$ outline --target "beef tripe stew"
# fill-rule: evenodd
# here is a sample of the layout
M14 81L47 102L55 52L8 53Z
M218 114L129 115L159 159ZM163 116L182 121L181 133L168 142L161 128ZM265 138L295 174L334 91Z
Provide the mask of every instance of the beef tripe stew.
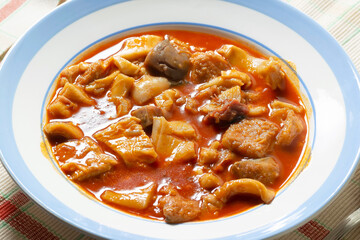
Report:
M278 191L294 173L302 160L307 143L308 126L305 108L291 68L292 64L273 56L266 56L257 50L240 42L205 33L177 30L160 30L131 35L89 52L81 59L63 69L57 78L47 106L43 130L50 145L52 154L63 174L95 199L122 211L142 217L174 223L214 219L242 212L260 204L270 204Z

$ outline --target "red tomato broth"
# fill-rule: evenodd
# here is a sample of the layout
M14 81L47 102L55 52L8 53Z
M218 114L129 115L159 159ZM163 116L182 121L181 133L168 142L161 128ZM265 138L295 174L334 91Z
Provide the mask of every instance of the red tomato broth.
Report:
M171 182L183 197L199 199L206 192L200 188L198 182L194 181L195 177L192 170L197 160L185 163L168 163L159 155L159 162L146 167L127 168L121 159L114 169L102 175L75 183L82 189L103 203L100 195L106 190L112 190L116 191L132 189L143 186L151 181L158 184L158 191L165 182ZM181 41L188 43L193 46L205 48L207 50L216 50L226 43L241 47L253 56L266 59L262 54L240 42L204 33L179 30L158 30L129 35L123 38L114 40L92 50L87 51L79 61L96 60L96 56L113 46L122 46L121 41L126 38L149 34L162 36L169 35ZM272 155L280 165L280 175L270 187L276 191L280 189L288 180L299 164L307 141L307 129L305 129L290 147L276 147ZM110 104L101 107L97 106L83 107L69 118L62 121L72 121L84 131L85 136L92 136L96 131L100 130L117 121L117 118L107 119L116 112L115 106ZM227 128L220 128L210 124L206 125L201 122L203 115L190 113L174 105L172 116L168 121L181 120L191 123L197 134L201 136L196 143L197 154L201 147L208 147L213 140L221 140L221 136ZM268 106L273 99L283 99L296 105L304 106L299 93L293 85L288 82L284 91L273 91L262 81L251 75L253 81L250 90L255 90L263 93L262 98L256 105ZM249 196L232 197L223 209L213 214L202 215L199 220L206 220L233 215L245 211L262 203L257 197ZM106 204L123 211L142 217L160 220L164 219L157 205L157 201L162 196L157 196L154 205L144 210L135 210L110 203ZM195 84L189 83L176 87L184 95L193 93L195 89ZM106 153L116 157L116 154L103 143L98 143ZM225 171L217 174L227 180L233 179L230 173ZM54 153L56 143L61 140L50 141ZM106 96L95 98L99 105ZM94 112L99 112L97 119L93 119ZM302 116L307 128L305 112ZM261 118L268 119L269 115L265 115ZM228 167L232 162L228 162L224 167ZM60 164L61 160L57 155L56 158ZM238 160L244 158L238 155ZM47 116L51 123L51 116ZM137 105L133 103L133 108Z

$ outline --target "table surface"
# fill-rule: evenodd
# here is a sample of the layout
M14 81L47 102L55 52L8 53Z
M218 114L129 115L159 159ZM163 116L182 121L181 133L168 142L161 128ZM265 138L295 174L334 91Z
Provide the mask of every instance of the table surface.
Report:
M0 239L93 239L85 234L64 223L41 208L20 190L0 163ZM356 68L360 73L360 0L283 0L312 18L328 31L339 43L344 49L352 60ZM343 219L360 206L360 168L358 168L343 190L332 203L310 221L277 239L322 239ZM9 47L33 24L39 19L65 0L0 0L0 61L1 61ZM342 239L360 239L360 226L346 234Z

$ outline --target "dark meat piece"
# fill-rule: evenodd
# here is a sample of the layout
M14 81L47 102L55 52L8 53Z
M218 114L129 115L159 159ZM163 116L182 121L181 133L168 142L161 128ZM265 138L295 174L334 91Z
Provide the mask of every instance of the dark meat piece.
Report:
M248 112L248 108L245 104L239 103L241 102L237 99L233 99L229 100L225 100L224 103L214 110L208 113L203 119L204 123L209 124L213 123L218 124L228 124L233 122L242 120L246 115Z
M160 201L160 204L164 204L163 211L163 213L165 217L165 221L168 223L178 223L190 221L194 219L200 215L200 211L199 202L195 200L193 200L187 199L179 195L174 195L176 196L167 196L163 197Z
M147 105L142 107L141 107L131 112L131 115L140 119L142 127L145 128L152 125L153 123L153 117L156 117L163 116L162 109L156 106Z
M257 119L245 119L239 123L231 125L228 129L224 134L222 139L222 143L224 147L229 149L242 155L248 157L258 158L266 156L273 148L275 141L276 136L279 130L277 126L273 123L269 121L265 120Z
M249 178L257 180L261 182L266 185L273 184L276 179L280 173L280 169L278 163L274 159L270 157L258 159L252 159L244 160L236 162L232 165L230 169L233 174L238 178Z
M220 55L219 55L212 51L208 51L206 52L200 52L194 53L190 59L191 65L192 63L191 70L191 78L194 82L199 83L206 82L213 78L221 75L221 71L230 69L229 65L228 64L224 58Z
M177 82L178 81L184 79L188 71L190 64L189 58L189 54L184 52L180 52L173 46L171 44L169 40L163 40L154 47L147 56L144 63L145 66L149 71L154 73L154 74L166 77L173 81Z

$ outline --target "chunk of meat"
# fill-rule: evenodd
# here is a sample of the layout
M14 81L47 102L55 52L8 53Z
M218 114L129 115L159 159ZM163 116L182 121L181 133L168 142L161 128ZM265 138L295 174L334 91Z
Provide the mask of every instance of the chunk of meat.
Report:
M152 182L140 187L134 189L119 191L105 190L101 195L101 199L107 202L126 207L133 209L141 210L148 208L153 201L155 196L156 190L156 184Z
M304 109L302 107L283 101L275 100L270 103L272 109L270 117L273 120L281 123L281 129L279 133L276 138L277 139L276 144L284 146L289 146L298 135L303 131L304 127L304 123L302 119L301 114L303 114Z
M232 100L221 101L222 105L210 112L204 117L203 122L207 124L218 124L220 125L227 124L241 120L246 117L246 116L248 112L248 107L244 104L240 103L240 101L236 99L232 99Z
M236 154L231 151L230 150L221 148L221 149L218 150L219 153L217 162L211 167L214 172L221 172L226 171L229 163L234 161L237 157Z
M262 116L266 114L268 114L269 110L268 108L263 106L259 106L248 104L247 103L248 110L249 110L247 115L250 117L257 117Z
M199 183L202 188L209 190L211 190L221 185L222 183L222 179L213 173L206 173L202 175L201 175L199 179Z
M105 93L112 84L114 80L119 73L119 71L116 71L103 78L95 80L89 84L85 86L85 91L96 96L99 96Z
M271 157L264 157L266 158L254 159L245 159L241 161L236 162L231 166L230 170L236 178L249 178L257 180L261 182L266 185L273 184L279 176L280 172L280 168L277 162Z
M278 132L278 128L275 124L271 122L266 120L256 119L245 119L239 123L231 125L225 133L223 134L222 141L223 146L235 152L247 157L251 157L258 158L263 157L271 151L272 151L276 136Z
M145 128L152 125L153 123L153 117L158 117L163 116L162 110L159 107L150 105L146 105L146 106L141 107L131 112L131 115L141 120L141 124L143 128Z
M223 185L215 190L212 194L205 195L203 198L203 203L202 207L204 211L208 211L211 212L222 208L227 201L233 196L241 194L250 194L255 195L260 197L263 202L267 204L271 202L275 198L275 193L273 190L266 188L266 186L260 182L256 180L244 178L245 179L240 179L228 181Z
M134 87L132 91L132 96L134 100L137 104L141 105L145 103L154 97L158 95L170 87L170 83L166 78L162 77L155 77L148 75L144 75L144 76L139 79L141 80L136 81L134 85Z
M132 104L130 99L123 97L112 97L108 100L114 103L116 107L116 116L119 117L123 116L129 113L132 107Z
M295 114L293 110L288 110L288 112L286 118L282 123L282 127L280 131L276 137L276 144L278 144L284 146L289 146L298 135L303 131L304 127L302 119L297 115Z
M64 83L60 86L63 86L66 82L73 83L78 76L86 71L90 64L84 62L80 62L79 64L69 66L62 70L62 71L59 76L60 80Z
M126 59L130 61L136 60L141 58L145 58L146 56L162 39L161 37L153 35L142 35L144 36L128 38L125 42L122 49L114 56L119 56Z
M220 94L221 91L219 87L215 85L211 86L202 90L198 91L194 97L195 100L202 102L202 101L210 99L215 97Z
M250 87L252 83L251 78L246 73L233 69L229 69L231 70L223 71L221 72L221 76L223 80L224 78L224 82L229 83L236 83L240 80L242 83L241 87L246 89Z
M110 58L106 60L99 60L94 62L89 65L85 72L78 77L75 82L77 85L81 85L85 86L86 85L97 79L105 77L107 75L113 60L114 59Z
M89 97L80 87L73 84L67 82L53 102L48 105L47 109L50 114L55 117L64 118L70 117L74 112L78 110L79 104L84 105L95 105L96 101Z
M145 60L144 65L148 70L156 75L167 77L171 81L176 83L183 79L187 74L190 65L189 54L186 52L181 52L176 49L170 42L170 41L166 39L160 42L150 51Z
M167 159L167 161L187 161L192 159L196 157L195 146L194 142L191 140L194 140L196 136L195 131L190 124L185 122L177 121L168 122L164 117L153 117L153 124L152 133L151 137L155 147L156 151Z
M66 83L62 90L59 93L60 96L64 96L65 97L71 101L75 103L87 105L94 105L96 102L85 93L81 87L80 89L80 87L70 83Z
M61 96L59 96L47 106L47 110L53 117L62 118L66 118L70 117L73 113L73 112L77 111L78 107L78 104L74 103L65 97L60 95Z
M54 152L58 159L61 168L63 172L69 176L71 180L82 181L89 178L102 174L112 169L113 166L117 164L117 160L113 157L107 154L105 154L95 141L88 137L86 137L80 140L70 141L64 143L58 144L55 148ZM57 152L61 153L63 154L57 154Z
M275 111L282 109L286 110L291 110L295 112L296 113L302 113L303 111L304 110L300 107L293 104L282 101L275 99L270 104L271 108Z
M185 110L193 114L197 114L198 112L199 102L195 99L191 98L193 97L187 96L185 98L186 103L185 101Z
M296 67L295 64L289 61L287 61L283 59L281 59L275 56L270 57L280 65L281 69L284 73L285 74L287 79L288 79L287 83L289 83L298 91L300 91L300 82L296 71Z
M260 78L264 79L268 86L269 85L273 90L278 89L283 90L285 89L286 77L285 73L282 71L281 66L277 61L273 60L273 58L268 59L270 60L266 60L262 62L257 66L255 71L258 75Z
M243 87L248 87L251 85L251 81L250 77L246 73L240 72L236 70L230 69L232 70L225 71L221 71L221 76L211 79L210 81L203 84L199 86L199 89L202 90L213 86L226 88L230 88L236 86Z
M175 102L180 96L180 94L178 90L174 89L169 89L167 90L166 90L162 93L159 95L155 97L155 105L162 109L163 112L171 112L173 106Z
M242 99L243 99L245 103L253 103L257 102L262 99L262 94L259 92L254 91L250 90L246 90L248 91L242 91Z
M133 166L144 166L153 162L156 161L157 155L152 144L150 139L143 130L139 119L133 117L129 117L120 120L117 122L110 125L106 128L97 132L93 135L96 140L105 144L124 160L125 164L130 167Z
M112 84L110 91L110 97L126 97L130 92L134 85L135 79L133 78L120 73L115 78Z
M209 103L207 103L200 107L200 111L203 113L207 114L213 111L218 111L222 109L224 104L233 100L238 100L240 103L241 99L241 91L239 86L236 86L221 92L218 96L214 96ZM211 89L213 86L209 88L206 89Z
M219 100L230 100L235 99L239 101L241 101L241 90L239 86L234 86L236 87L233 87L224 91L222 91L218 97Z
M211 143L209 147L201 147L200 150L199 156L197 162L200 166L202 165L206 165L210 166L213 171L217 172L221 172L225 170L225 166L228 162L232 162L236 159L236 155L232 152L227 149L223 149L219 141L213 141L215 142Z
M225 44L227 45L224 45L219 49L216 51L228 60L230 64L236 67L241 71L249 72L253 72L258 65L265 60L253 57L244 50L236 46L229 44Z
M240 69L238 70L250 72L257 74L260 78L264 79L267 84L274 90L278 88L278 89L283 90L285 87L285 80L286 76L282 68L282 64L279 63L279 60L272 58L266 60L258 58L252 56L242 49L233 45L224 45L217 51L222 55L234 66Z
M211 144L210 147L201 147L198 159L198 164L201 165L208 165L217 162L220 156L219 156L220 154L216 143L220 143L219 142L215 142L215 147L214 144Z
M82 130L71 122L50 122L44 126L44 130L45 134L50 138L52 138L61 137L67 139L79 139L83 138L84 135Z
M197 52L192 55L190 59L191 65L190 72L190 76L192 80L196 83L206 82L215 77L220 76L222 71L230 69L229 65L224 58L220 55L212 51L205 52Z
M160 202L163 206L163 212L165 219L166 222L175 224L176 223L180 223L190 221L195 219L199 216L201 212L198 201L194 200L187 199L179 195L175 195L177 196L166 196L160 199Z

